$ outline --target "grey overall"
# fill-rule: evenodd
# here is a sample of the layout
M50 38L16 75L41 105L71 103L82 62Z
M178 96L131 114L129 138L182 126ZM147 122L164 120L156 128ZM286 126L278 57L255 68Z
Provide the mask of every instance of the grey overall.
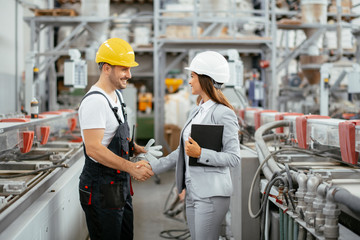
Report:
M130 175L126 172L110 168L95 162L86 154L85 146L84 144L85 164L83 170L80 176L79 191L81 204L86 216L86 220L91 240L104 239L110 239L133 240L133 220L132 191ZM130 141L129 136L129 128L126 117L125 106L122 102L118 92L116 92L121 103L123 110L125 122L121 122L115 110L111 105L105 95L98 91L94 91L86 95L83 99L92 94L101 94L106 98L118 121L119 125L113 138L107 148L117 155L128 160L129 156Z

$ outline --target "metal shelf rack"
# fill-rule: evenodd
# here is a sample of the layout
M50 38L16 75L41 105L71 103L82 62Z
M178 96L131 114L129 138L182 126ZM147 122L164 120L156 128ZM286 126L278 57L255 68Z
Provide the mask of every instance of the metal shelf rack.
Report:
M56 82L57 77L55 69L55 62L61 55L68 55L69 45L85 32L87 31L93 34L97 34L97 31L90 24L100 24L109 22L111 18L90 17L78 16L73 17L63 16L59 16L55 17L51 16L37 16L35 17L24 17L24 21L29 25L31 34L30 39L30 51L26 64L25 96L25 105L26 103L25 109L30 110L30 104L32 97L33 73L33 67L37 67L39 70L39 74L45 72L47 75L49 86L48 96L49 102L49 109L52 110L57 109ZM54 47L54 31L53 27L60 27L63 26L74 26L73 31L65 38ZM44 52L40 52L40 34L45 31L48 31L48 39L47 48Z
M275 1L262 1L262 9L258 10L246 11L246 13L254 15L245 17L239 14L245 12L237 9L236 5L232 5L228 12L215 12L221 15L210 18L202 17L203 12L199 10L200 0L194 0L193 5L193 11L180 10L178 11L164 9L160 1L154 1L154 107L155 138L159 144L168 147L164 137L164 112L165 78L171 69L189 56L192 52L202 50L209 50L224 51L228 49L236 49L240 53L252 53L259 54L262 59L271 59L272 62L276 62L276 30L276 20L275 11L270 11L275 8ZM262 78L268 85L269 93L268 102L271 106L276 106L276 100L277 86L276 82L271 80L276 78L275 64L272 64L268 70L262 70ZM249 36L239 37L236 35L238 26L249 21L255 21L263 25L264 36ZM165 37L165 33L166 27L173 24L191 26L191 38L184 38L180 39ZM229 33L227 36L217 37L210 36L210 34L216 27L227 27ZM186 13L190 16L182 17L172 17L164 16L165 13ZM167 53L178 53L177 57L171 61L167 58ZM200 35L197 30L200 25L205 26L203 31ZM236 4L233 0L230 4Z

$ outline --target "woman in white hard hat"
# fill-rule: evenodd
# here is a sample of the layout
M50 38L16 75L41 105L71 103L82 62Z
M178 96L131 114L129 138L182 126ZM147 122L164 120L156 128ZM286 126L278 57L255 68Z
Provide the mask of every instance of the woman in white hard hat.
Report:
M219 53L212 51L207 51L198 54L192 61L189 67L185 68L191 72L191 79L189 82L192 88L192 94L198 95L197 106L191 111L188 119L181 133L180 144L178 148L167 156L150 162L153 172L156 174L166 171L176 166L176 179L178 192L181 193L183 189L186 189L186 214L192 240L218 240L220 234L221 224L229 208L230 201L230 197L232 193L232 183L230 173L230 167L234 167L238 165L240 161L240 149L238 137L238 133L239 127L236 115L231 105L221 91L221 85L229 80L229 65L225 58ZM216 125L223 125L222 143L222 147L220 152L200 147L191 137L191 127L193 124ZM197 162L197 166L189 165L189 157L196 158Z

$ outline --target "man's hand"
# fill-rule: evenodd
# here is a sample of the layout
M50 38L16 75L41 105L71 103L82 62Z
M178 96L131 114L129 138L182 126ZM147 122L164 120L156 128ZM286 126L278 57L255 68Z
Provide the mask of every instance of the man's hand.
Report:
M142 153L146 153L147 152L145 148L143 146L137 145L134 141L134 154L135 156Z
M144 160L134 163L132 163L133 165L130 171L129 172L132 177L136 180L140 181L144 181L154 175L153 171L151 170L151 166L145 161Z
M188 141L185 141L185 152L189 157L200 158L201 154L201 148L195 140L190 137Z
M137 168L139 168L143 166L151 170L152 170L152 168L148 161L144 160L139 160L141 161L136 162L137 166Z

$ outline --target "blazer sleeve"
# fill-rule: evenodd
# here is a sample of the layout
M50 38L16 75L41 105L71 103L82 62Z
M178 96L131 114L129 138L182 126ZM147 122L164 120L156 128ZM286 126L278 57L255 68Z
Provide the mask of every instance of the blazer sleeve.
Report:
M179 147L181 146L178 146L178 148L165 157L160 158L155 160L155 159L148 163L151 165L152 169L155 174L159 174L163 172L165 172L175 167L179 156Z
M241 159L240 154L240 146L238 136L239 127L236 115L230 108L224 106L220 109L216 111L215 124L219 124L224 125L223 135L222 142L222 152L217 152L213 150L209 149L202 148L200 157L197 162L207 165L223 167L234 167L239 164Z
M180 134L180 143L176 150L175 150L168 155L168 156L160 158L156 160L154 159L153 161L149 162L151 166L154 173L157 174L167 171L175 167L177 162L179 158L180 151L180 147L183 147L182 142L182 134ZM190 120L198 109L200 107L196 106L190 112L187 122L191 121ZM184 130L183 128L182 131Z

